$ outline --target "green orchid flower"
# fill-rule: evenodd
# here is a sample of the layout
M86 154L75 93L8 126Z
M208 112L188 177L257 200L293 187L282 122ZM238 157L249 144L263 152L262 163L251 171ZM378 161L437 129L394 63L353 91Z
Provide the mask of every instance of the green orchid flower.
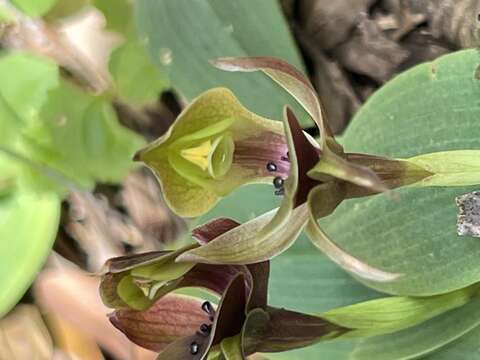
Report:
M193 217L201 215L209 210L223 197L243 184L254 183L271 182L273 177L265 165L272 157L281 159L275 164L275 170L280 174L288 174L289 164L286 158L282 159L288 151L281 123L261 117L251 112L241 105L232 92L225 88L215 88L204 93L194 100L178 117L167 133L137 153L135 159L143 162L153 170L159 180L166 201L173 211L183 217Z
M300 232L304 229L314 245L341 267L355 276L377 282L388 282L400 278L401 274L375 268L346 252L329 239L318 223L319 219L330 215L343 200L385 192L392 196L390 190L403 186L461 186L480 183L478 173L480 152L475 150L453 151L422 155L409 159L390 159L375 155L346 153L343 148L334 138L324 117L321 105L313 86L303 74L287 63L277 59L262 57L250 58L223 58L212 62L220 69L228 71L262 71L286 90L301 104L317 125L320 133L318 142L313 141L300 127L294 113L287 107L284 112L284 125L289 153L290 167L287 179L275 177L274 184L285 194L280 207L218 237L202 248L190 250L180 256L176 261L235 264L260 262L278 255L292 245Z
M283 132L274 121L260 118L242 107L227 89L214 89L202 95L179 116L169 133L140 152L138 157L153 169L162 182L167 201L178 214L200 215L212 207L218 199L242 185L254 182L273 181L277 194L283 195L281 206L221 235L205 246L188 250L177 258L176 262L199 262L213 264L249 264L265 261L281 253L291 246L304 229L314 245L345 270L358 277L379 282L393 281L402 275L373 267L346 252L331 240L318 224L319 219L331 215L339 204L346 199L385 192L393 198L391 190L403 186L460 186L480 182L478 152L474 150L444 152L422 155L409 159L390 159L375 155L347 153L334 138L324 117L321 105L313 86L301 72L281 60L265 57L250 58L223 58L213 62L218 68L228 71L262 71L286 90L298 101L317 124L320 136L318 142L301 129L294 113L287 106L284 111ZM215 159L230 159L218 166ZM216 148L216 142L229 144ZM225 170L215 172L214 167ZM251 119L256 119L254 127Z

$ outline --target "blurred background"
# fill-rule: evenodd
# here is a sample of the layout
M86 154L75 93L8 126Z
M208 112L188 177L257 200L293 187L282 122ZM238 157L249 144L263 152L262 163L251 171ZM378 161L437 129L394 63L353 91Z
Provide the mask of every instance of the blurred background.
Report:
M480 0L261 0L224 1L220 0L0 0L0 287L0 359L92 359L154 359L156 355L132 344L108 322L105 309L98 295L98 273L107 258L138 252L175 247L196 220L177 218L164 204L160 189L150 172L131 163L131 155L144 144L162 135L187 103L201 92L213 86L224 85L232 88L246 106L268 117L279 119L283 103L291 101L265 79L224 74L210 67L206 60L221 56L267 55L281 57L305 71L319 93L334 132L340 135L354 114L376 89L400 72L418 64L459 49L477 46L477 26ZM302 117L304 128L316 135L308 118Z

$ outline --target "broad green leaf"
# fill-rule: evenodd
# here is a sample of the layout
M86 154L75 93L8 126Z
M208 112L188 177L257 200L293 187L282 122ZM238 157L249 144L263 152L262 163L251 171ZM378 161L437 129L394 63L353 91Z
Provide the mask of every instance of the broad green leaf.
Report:
M33 17L40 17L46 14L55 4L58 0L11 0L13 4L21 10L26 14Z
M282 109L285 104L295 105L296 112L302 120L302 125L309 126L312 122L291 97L262 74L232 74L223 72L210 65L209 61L216 58L228 56L246 56L265 55L281 58L302 70L302 64L278 4L277 0L266 0L260 1L248 0L235 2L219 0L198 1L182 0L173 1L163 0L144 0L136 3L136 18L141 37L145 38L153 61L167 71L172 84L186 99L191 100L207 89L218 86L224 86L232 90L249 109L268 118L281 119Z
M399 202L381 195L361 199L349 200L342 203L333 214L319 222L335 242L351 254L374 266L390 272L397 272L405 275L391 283L365 282L378 290L401 295L429 295L449 292L469 285L480 280L480 241L476 238L456 235L457 210L454 197L476 189L472 187L435 187L431 188L406 188L394 191L399 195ZM440 58L434 62L420 65L400 75L388 83L372 96L354 118L343 139L346 151L382 155L394 158L406 158L440 151L480 149L480 81L473 76L480 60L476 50L467 50L454 53Z
M138 104L155 101L161 92L169 86L168 80L159 69L154 66L149 58L143 45L135 41L130 41L125 43L112 52L109 64L110 72L114 80L116 91L121 98L129 103Z
M19 300L30 285L49 253L57 232L60 214L60 199L53 193L35 194L19 191L0 197L0 286L2 290L0 294L0 318L4 316Z
M4 145L14 143L23 125L37 116L40 107L47 99L48 91L58 86L59 78L58 68L54 63L44 58L25 53L13 53L7 54L5 53L0 56L0 78L2 82L0 89L0 135L0 143Z
M131 159L135 151L143 144L143 140L137 135L119 124L115 113L108 100L102 97L90 95L73 85L63 82L60 86L50 92L48 100L42 108L39 115L39 120L31 124L24 132L24 138L22 150L25 155L35 161L53 168L84 188L92 188L95 182L119 182L132 167ZM65 190L61 184L53 183L51 179L39 177L35 169L27 169L31 176L25 178L38 188L53 188L61 192Z
M438 352L424 358L426 360L444 360L461 359L476 360L480 359L480 326L478 326L457 340L449 344L443 348Z
M404 360L417 358L437 350L440 356L443 350L441 347L450 343L455 346L454 340L460 339L480 324L480 298L477 296L468 304L459 308L446 313L413 328L406 329L392 334L370 338L360 343L352 354L350 359L361 360ZM467 355L467 357L460 357L457 359L475 359Z

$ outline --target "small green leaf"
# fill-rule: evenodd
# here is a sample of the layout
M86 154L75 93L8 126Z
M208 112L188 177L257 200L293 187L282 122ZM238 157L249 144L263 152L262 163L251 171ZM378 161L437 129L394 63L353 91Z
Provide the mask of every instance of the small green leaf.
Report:
M464 305L471 301L473 296L478 296L479 285L473 285L473 286L442 295L421 298L405 297L395 297L373 300L331 310L325 313L319 315L332 322L345 327L355 329L355 330L344 335L347 337L354 337L363 336L367 337L385 334L394 332L414 326L441 314Z
M0 294L0 317L4 316L24 294L45 261L56 236L60 215L60 200L56 195L51 193L35 194L23 191L16 191L0 198L0 247L0 286L2 290Z
M13 144L20 133L20 129L27 123L37 118L40 107L47 101L48 91L58 86L59 80L59 75L57 66L52 62L44 58L25 53L11 53L7 54L3 53L0 57L0 77L2 80L2 85L0 89L0 126L2 130L0 132L0 141L3 145L8 144Z
M40 17L46 14L55 4L58 0L12 0L12 3L25 13L27 15L33 17Z
M116 90L120 98L130 103L139 104L155 101L159 97L160 93L169 86L169 82L165 75L156 67L153 64L148 56L144 47L138 41L128 41L114 50L111 55L109 65L109 69L114 81Z
M133 166L131 158L136 149L144 143L142 138L119 124L115 113L110 103L105 98L88 94L75 86L63 81L60 86L49 92L48 100L42 108L36 121L30 123L23 133L22 148L22 153L32 160L48 166L60 172L84 188L91 189L96 181L105 182L119 182ZM42 176L34 169L26 169L25 182L39 189L54 189L60 193L65 194L64 186Z

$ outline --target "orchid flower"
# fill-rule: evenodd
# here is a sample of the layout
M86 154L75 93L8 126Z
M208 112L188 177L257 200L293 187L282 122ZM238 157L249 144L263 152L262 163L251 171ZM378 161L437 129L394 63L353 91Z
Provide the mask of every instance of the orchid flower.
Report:
M106 265L106 272L103 276L101 286L102 297L106 305L115 309L109 316L110 321L134 343L159 353L157 360L192 360L241 360L254 353L287 351L311 345L319 342L347 338L362 338L395 332L421 323L452 309L462 306L478 294L479 288L478 284L443 295L423 298L390 297L368 301L334 309L318 314L307 314L268 306L269 261L246 266L242 265L178 264L173 259L190 248L205 246L219 235L239 226L234 220L221 218L194 229L193 235L199 243L173 252L154 252L111 259ZM217 307L207 301L170 293L183 286L206 287L221 298Z
M178 117L167 133L137 153L135 159L145 162L156 175L162 188L166 202L174 212L183 217L194 217L206 213L223 197L243 184L258 182L271 182L273 168L280 177L288 175L289 163L286 157L287 147L281 123L260 117L243 107L230 90L223 88L215 88L204 93L194 100ZM269 159L280 159L267 169L265 165Z
M267 306L269 263L265 262L247 266L233 265L178 264L171 260L188 249L205 244L219 234L239 225L231 219L219 219L195 229L194 234L199 243L177 251L165 252L155 252L115 258L107 262L100 289L104 303L115 310L109 317L110 321L130 339L139 345L160 353L157 359L219 359L223 356L228 359L241 359L258 351L280 351L298 348L311 344L322 338L333 338L343 333L348 329L321 318ZM197 299L168 293L185 286L205 287L222 297L216 310L210 302L202 302Z
M198 262L214 264L250 264L265 261L278 255L290 247L303 229L314 245L345 270L358 277L379 282L393 281L402 275L375 268L346 252L329 239L318 223L319 219L330 215L343 200L375 194L403 186L462 186L480 182L478 167L478 151L454 151L422 155L409 159L389 159L375 155L347 153L332 135L313 86L301 72L281 60L265 57L249 58L225 58L216 60L212 63L222 70L247 72L262 71L286 90L298 101L317 124L320 136L317 142L301 128L291 108L284 108L283 132L274 121L262 118L246 110L228 90L220 88L208 91L195 100L180 116L167 134L138 153L137 159L144 161L155 172L163 187L167 201L175 212L184 216L200 215L206 212L222 197L244 184L272 181L278 195L284 195L279 207L219 236L205 246L188 250L176 258L176 262ZM472 172L472 161L476 164Z
M180 256L176 261L191 261L218 264L239 264L260 262L271 258L286 250L295 240L304 228L314 244L340 266L357 276L376 281L393 281L401 275L387 272L372 267L347 253L330 240L318 225L318 219L330 215L344 199L354 196L363 196L388 190L386 184L368 166L381 164L383 169L395 168L396 173L404 174L409 169L405 163L397 161L368 156L345 154L341 145L336 142L323 117L321 106L313 87L303 74L283 61L264 57L259 58L229 58L216 60L213 64L223 70L234 71L252 71L261 70L287 90L304 108L315 121L319 129L320 137L318 143L302 130L292 110L286 106L284 113L284 125L286 141L288 149L289 171L286 177L280 173L273 178L274 185L284 194L281 207L252 220L212 241L205 247L190 250ZM278 156L267 163L266 167L274 171L277 166ZM413 181L418 181L427 173L418 170ZM386 179L392 173L388 172Z

